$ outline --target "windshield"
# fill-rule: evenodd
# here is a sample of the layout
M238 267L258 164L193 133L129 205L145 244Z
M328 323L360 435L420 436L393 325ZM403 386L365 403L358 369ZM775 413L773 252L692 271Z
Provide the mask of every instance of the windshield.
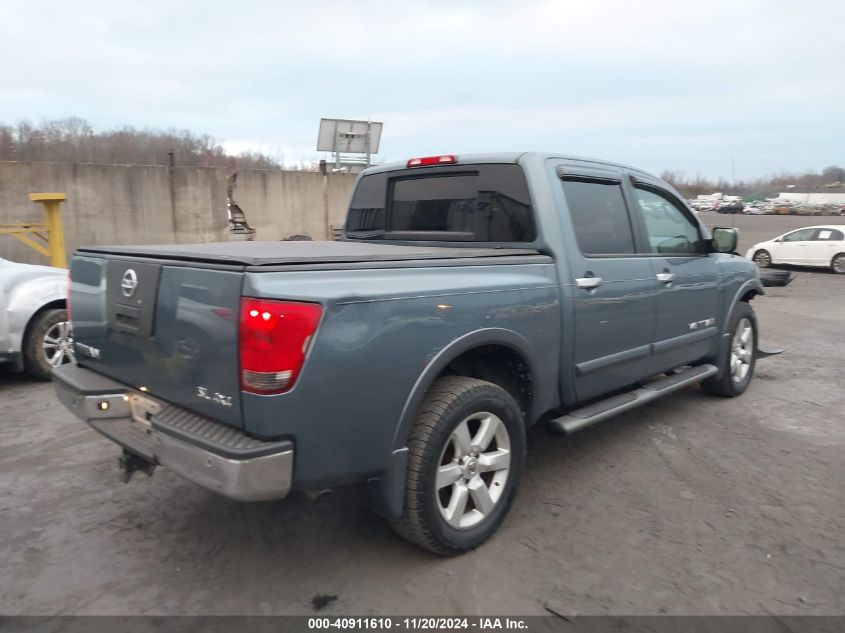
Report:
M379 173L364 176L359 182L352 200L345 232L349 238L368 239L379 238L413 240L488 242L531 242L536 234L527 186L522 169L515 164L484 164L421 171L409 170Z

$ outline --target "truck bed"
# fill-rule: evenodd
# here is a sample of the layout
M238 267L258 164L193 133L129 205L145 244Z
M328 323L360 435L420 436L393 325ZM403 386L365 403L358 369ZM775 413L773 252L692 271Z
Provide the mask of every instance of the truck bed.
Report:
M490 258L514 256L539 255L538 251L531 249L515 249L480 247L433 247L409 245L376 244L363 242L325 241L240 241L196 244L118 246L103 246L80 248L78 254L111 255L122 257L139 257L176 262L186 262L253 267L378 262L393 262L477 258Z

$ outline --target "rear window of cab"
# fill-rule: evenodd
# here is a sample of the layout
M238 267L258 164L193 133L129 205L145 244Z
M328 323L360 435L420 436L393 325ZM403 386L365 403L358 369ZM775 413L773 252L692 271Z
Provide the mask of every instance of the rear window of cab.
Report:
M531 242L537 237L527 185L523 171L519 166L510 164L480 164L454 167L419 170L412 169L371 174L361 178L352 199L346 225L347 238L370 239L482 242Z

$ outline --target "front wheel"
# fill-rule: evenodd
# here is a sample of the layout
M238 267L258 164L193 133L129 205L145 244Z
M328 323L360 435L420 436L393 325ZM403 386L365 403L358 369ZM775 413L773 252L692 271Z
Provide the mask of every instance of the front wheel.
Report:
M772 265L772 260L769 252L765 250L759 250L753 255L753 260L758 267L763 268L767 268Z
M43 380L49 380L53 368L69 363L75 362L72 328L64 309L48 309L40 312L33 318L27 330L26 337L23 344L23 358L25 370L33 377Z
M444 556L457 555L483 544L502 522L516 494L525 458L525 436L523 419L518 405L507 391L489 382L461 376L449 376L437 379L428 394L410 435L403 515L392 523L397 532L420 547Z
M831 269L833 273L840 274L845 274L845 253L839 253L832 258L831 265Z
M719 376L702 381L702 389L709 394L727 397L735 397L744 393L751 381L756 363L757 339L757 323L756 316L751 306L747 302L741 301L736 304L729 320L729 328L730 336L727 340L728 348L725 358L725 363L720 369Z

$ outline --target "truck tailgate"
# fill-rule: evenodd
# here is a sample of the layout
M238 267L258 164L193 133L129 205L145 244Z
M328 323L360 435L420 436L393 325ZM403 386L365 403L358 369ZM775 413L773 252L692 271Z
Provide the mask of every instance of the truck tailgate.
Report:
M82 365L167 402L175 403L236 427L242 427L238 372L237 323L243 274L240 267L197 267L138 258L77 254L71 265L71 302L78 361Z

